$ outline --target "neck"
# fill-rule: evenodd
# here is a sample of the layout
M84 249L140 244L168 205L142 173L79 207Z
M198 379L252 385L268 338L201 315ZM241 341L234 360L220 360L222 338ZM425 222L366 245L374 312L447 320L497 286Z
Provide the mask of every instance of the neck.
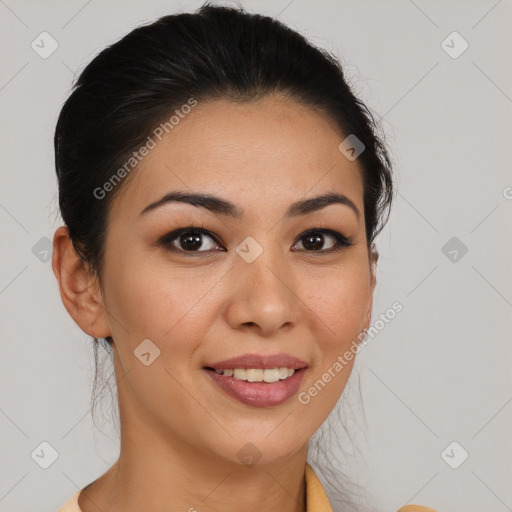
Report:
M307 444L287 459L271 464L248 466L221 458L216 454L205 453L179 439L174 439L146 419L142 420L134 414L127 423L121 416L121 449L119 458L107 472L84 489L79 496L78 504L83 512L138 512L143 509L147 512L196 511L220 512L233 509L249 512L259 512L263 510L279 510L285 512L304 512L306 508L306 491L304 475L307 452Z

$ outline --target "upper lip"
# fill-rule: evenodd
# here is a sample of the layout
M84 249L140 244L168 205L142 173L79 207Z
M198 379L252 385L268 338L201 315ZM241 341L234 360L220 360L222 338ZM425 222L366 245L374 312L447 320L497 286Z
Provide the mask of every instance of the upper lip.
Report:
M220 370L231 369L268 369L284 367L291 368L298 370L307 366L305 362L295 357L285 353L281 353L279 354L271 355L249 354L240 355L229 359L208 364L207 367Z

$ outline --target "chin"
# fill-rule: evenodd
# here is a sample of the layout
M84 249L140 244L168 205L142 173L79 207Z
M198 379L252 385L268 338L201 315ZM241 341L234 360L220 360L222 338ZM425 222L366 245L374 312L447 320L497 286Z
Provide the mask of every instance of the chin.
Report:
M275 464L287 460L296 454L307 443L308 439L306 437L302 443L298 435L291 436L287 435L288 429L284 429L282 434L280 435L275 432L269 436L263 433L253 435L239 436L229 441L230 448L225 452L230 454L226 459L231 463L235 463L241 465L251 466L255 464L260 465Z

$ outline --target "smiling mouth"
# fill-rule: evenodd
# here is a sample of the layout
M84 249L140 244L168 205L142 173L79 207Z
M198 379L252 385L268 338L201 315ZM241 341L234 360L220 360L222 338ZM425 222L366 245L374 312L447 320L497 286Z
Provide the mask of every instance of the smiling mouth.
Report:
M203 370L215 387L237 401L249 406L267 408L281 405L290 400L298 391L308 367L294 369L286 367L266 368L250 368L216 369L212 367L203 367Z
M249 382L257 382L259 383L264 382L269 384L288 379L293 376L295 372L300 371L293 368L284 367L268 368L264 369L258 368L244 368L222 369L217 369L209 367L205 367L205 369L227 377L232 377L237 380Z

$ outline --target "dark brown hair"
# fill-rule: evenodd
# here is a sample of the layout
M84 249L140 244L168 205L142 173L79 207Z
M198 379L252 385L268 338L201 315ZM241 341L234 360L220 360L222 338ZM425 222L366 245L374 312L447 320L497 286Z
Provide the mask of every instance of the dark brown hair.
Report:
M146 141L152 130L192 97L199 102L222 98L232 101L253 101L275 92L283 93L301 103L325 112L344 136L355 135L364 145L364 151L358 156L364 188L364 213L368 247L387 221L393 193L390 160L378 126L368 108L354 95L345 78L343 69L335 57L310 43L300 34L273 18L247 12L242 8L211 6L208 2L195 12L169 15L135 29L97 55L82 71L59 115L54 138L56 171L58 179L60 211L76 251L102 281L102 264L109 205L131 174L99 200L95 193ZM110 352L109 338L94 342L96 369L98 361L98 341Z

